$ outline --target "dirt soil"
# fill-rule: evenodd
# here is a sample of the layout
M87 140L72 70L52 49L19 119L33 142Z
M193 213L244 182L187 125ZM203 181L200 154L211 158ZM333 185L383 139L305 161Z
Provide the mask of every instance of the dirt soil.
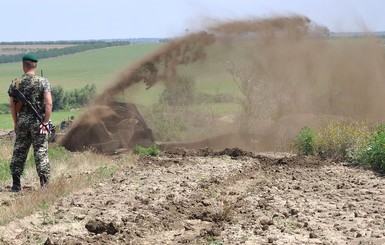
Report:
M15 220L6 226L0 227L0 244L209 244L213 245L226 244L385 244L385 219L383 215L385 211L385 181L383 177L371 171L341 163L328 162L306 157L300 157L282 153L253 153L234 148L215 152L209 149L189 150L180 149L164 152L156 157L139 157L137 162L128 166L120 172L90 188L82 190L61 199L45 212L39 212L20 220ZM12 193L1 192L1 205L5 205L5 200L12 198Z

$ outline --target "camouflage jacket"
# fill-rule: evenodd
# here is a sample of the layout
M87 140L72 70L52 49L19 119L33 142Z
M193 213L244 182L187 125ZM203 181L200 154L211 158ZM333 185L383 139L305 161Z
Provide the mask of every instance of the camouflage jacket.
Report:
M10 97L14 97L16 103L18 99L14 89L18 88L20 92L24 94L26 98L28 99L35 108L41 115L43 118L45 109L44 104L44 93L51 91L51 87L50 82L46 78L35 75L29 74L25 74L18 78L14 79L9 87L8 93ZM33 118L34 116L31 110L25 105L24 105L21 110L19 114L20 119L24 117L29 118Z

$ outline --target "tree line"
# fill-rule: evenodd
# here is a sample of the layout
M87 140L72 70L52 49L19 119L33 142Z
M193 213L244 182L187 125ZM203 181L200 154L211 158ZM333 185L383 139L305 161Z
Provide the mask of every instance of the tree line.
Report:
M108 47L130 45L130 41L90 41L84 42L64 42L60 43L46 42L38 42L32 43L34 42L28 43L30 42L16 43L19 44L48 44L76 44L73 46L60 48L46 49L42 49L37 51L31 52L40 59L55 57L77 53L95 49L106 48ZM23 54L21 52L20 54L10 55L0 55L0 63L6 63L19 62L22 58ZM2 42L0 44L9 45L12 43Z
M59 111L80 108L88 104L93 98L96 94L96 84L86 84L83 88L66 91L60 86L55 86L51 88L51 90L53 101L53 111ZM0 114L10 114L10 107L9 103L0 104Z
M87 84L86 86L80 89L76 89L68 91L64 91L63 87L59 86L54 86L51 91L53 100L53 111L67 110L71 109L78 108L85 106L96 94L96 84Z

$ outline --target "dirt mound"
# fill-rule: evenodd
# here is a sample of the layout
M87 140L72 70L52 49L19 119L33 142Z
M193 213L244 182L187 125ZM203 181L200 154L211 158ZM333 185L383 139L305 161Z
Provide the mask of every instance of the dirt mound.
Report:
M87 149L94 150L105 153L114 153L118 150L132 148L137 145L148 147L154 143L154 137L150 128L149 128L134 104L115 102L109 102L107 105L90 107L88 111L83 115L83 119L76 122L65 136L59 142L62 146L71 151L82 151Z

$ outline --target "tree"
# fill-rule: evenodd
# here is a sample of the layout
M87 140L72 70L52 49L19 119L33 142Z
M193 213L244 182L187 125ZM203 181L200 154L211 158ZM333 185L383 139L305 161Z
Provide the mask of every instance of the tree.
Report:
M60 86L54 86L56 87L52 87L51 94L52 94L53 104L53 111L56 111L61 110L65 108L64 100L65 92L64 94L64 89Z

